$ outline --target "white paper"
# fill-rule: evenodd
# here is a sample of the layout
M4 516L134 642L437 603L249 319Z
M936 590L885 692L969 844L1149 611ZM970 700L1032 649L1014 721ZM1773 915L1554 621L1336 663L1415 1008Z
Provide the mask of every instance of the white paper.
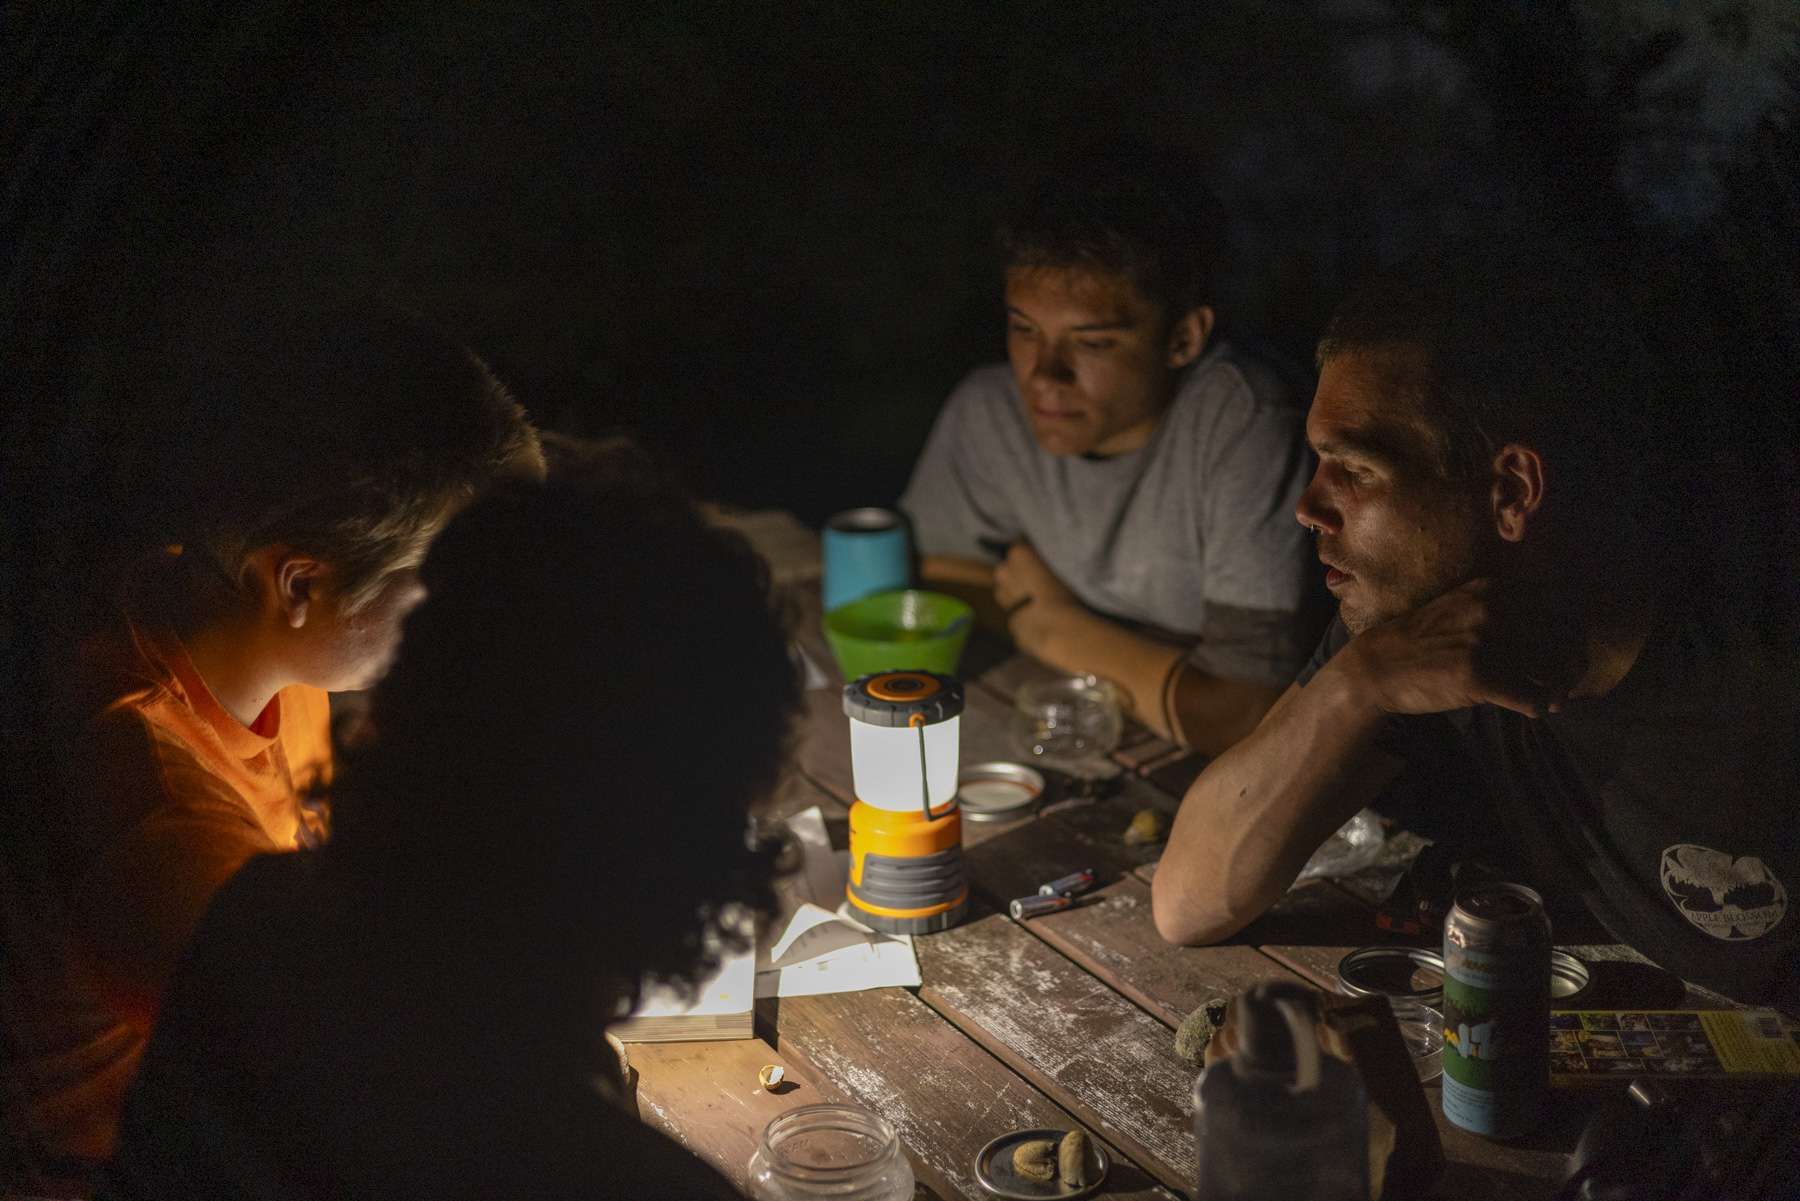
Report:
M833 851L820 808L815 805L793 815L786 820L786 825L799 843L802 851L801 877L805 882L808 899L815 905L830 910L846 899L846 886L848 874L848 854Z
M627 1019L646 1018L721 1016L748 1011L751 1007L750 979L755 961L749 953L727 956L721 963L718 972L699 984L691 1001L685 1000L679 992L666 986L655 985L644 988L638 1005Z
M787 819L803 852L802 878L812 899L779 916L757 948L755 991L757 997L817 995L892 986L919 986L921 979L911 936L887 934L871 930L854 919L845 896L848 856L831 850L820 810L815 806Z

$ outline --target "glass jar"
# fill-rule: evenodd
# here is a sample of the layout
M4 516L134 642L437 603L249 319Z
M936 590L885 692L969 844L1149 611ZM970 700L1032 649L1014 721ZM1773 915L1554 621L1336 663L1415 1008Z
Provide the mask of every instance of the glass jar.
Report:
M823 1104L800 1107L770 1121L749 1163L748 1194L757 1201L811 1201L828 1197L836 1201L910 1201L914 1192L914 1176L894 1128L879 1116L854 1105Z
M1338 993L1359 997L1383 997L1389 1002L1402 1040L1412 1060L1417 1078L1424 1084L1436 1079L1442 1074L1443 1020L1438 1006L1442 1005L1443 963L1441 953L1423 948L1386 945L1356 949L1345 956L1338 965Z
M1013 739L1019 751L1031 760L1041 760L1065 770L1103 763L1120 742L1123 726L1124 694L1113 684L1090 674L1033 681L1018 689L1013 716Z

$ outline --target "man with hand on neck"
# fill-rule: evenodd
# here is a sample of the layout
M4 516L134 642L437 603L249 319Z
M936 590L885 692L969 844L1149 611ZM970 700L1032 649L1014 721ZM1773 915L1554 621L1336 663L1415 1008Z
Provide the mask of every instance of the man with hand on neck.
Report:
M331 773L327 693L370 686L395 656L403 617L423 596L416 572L429 542L452 514L499 476L543 473L535 434L518 405L478 359L402 312L359 302L328 309L245 306L213 320L145 334L146 352L116 383L124 411L156 430L136 455L131 501L154 513L109 515L123 528L151 534L117 583L116 611L82 639L57 705L56 794L29 797L31 834L0 848L0 929L4 931L5 1124L24 1191L79 1195L93 1166L110 1155L120 1102L144 1048L168 976L214 892L253 854L314 846L325 836L325 806L310 795Z
M1724 476L1680 461L1684 441L1669 430L1668 378L1649 371L1623 290L1562 247L1460 248L1415 260L1376 279L1340 308L1319 347L1320 383L1306 425L1320 464L1295 513L1315 538L1340 613L1311 662L1251 736L1211 764L1186 795L1152 889L1157 928L1174 943L1212 943L1233 934L1279 899L1313 851L1346 819L1381 796L1410 792L1417 817L1435 837L1541 891L1552 914L1586 915L1672 972L1747 1001L1792 1001L1800 992L1800 923L1787 911L1800 868L1793 800L1800 792L1800 707L1792 684L1800 648L1783 596L1782 562L1738 557L1731 531L1684 519Z
M1207 245L1216 235L1202 196L1137 150L1101 149L1046 177L1002 229L1009 364L981 368L967 377L944 406L900 503L912 520L926 583L991 588L1017 646L1056 668L1105 676L1122 686L1134 716L1164 736L1214 754L1250 730L1303 660L1316 630L1306 602L1315 576L1303 535L1285 517L1308 474L1295 390L1274 368L1218 336Z

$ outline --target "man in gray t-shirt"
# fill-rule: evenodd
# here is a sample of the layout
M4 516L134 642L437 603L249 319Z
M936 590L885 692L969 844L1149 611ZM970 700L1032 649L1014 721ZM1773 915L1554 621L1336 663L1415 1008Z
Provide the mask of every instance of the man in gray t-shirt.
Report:
M1318 630L1307 605L1316 570L1305 534L1290 516L1311 471L1296 391L1271 367L1216 338L1195 216L1143 167L1100 160L1050 179L1004 230L1009 364L979 368L962 381L940 414L900 504L911 518L927 582L991 586L1020 648L1057 667L1107 676L1125 689L1135 716L1160 732L1214 754L1250 730L1302 663Z

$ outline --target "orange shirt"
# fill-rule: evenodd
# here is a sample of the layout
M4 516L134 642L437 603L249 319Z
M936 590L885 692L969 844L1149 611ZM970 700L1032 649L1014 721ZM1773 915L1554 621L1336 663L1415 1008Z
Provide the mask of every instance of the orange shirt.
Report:
M144 1048L163 988L215 890L252 855L315 844L323 834L322 815L299 795L330 778L328 695L305 685L282 689L248 729L221 708L195 670L179 640L168 632L128 623L116 636L84 644L79 665L89 714L79 745L66 748L73 766L66 795L41 799L41 838L21 838L0 857L0 911L9 943L0 1008L8 1046L3 1101L8 1130L30 1160L100 1161L110 1156L121 1101Z

